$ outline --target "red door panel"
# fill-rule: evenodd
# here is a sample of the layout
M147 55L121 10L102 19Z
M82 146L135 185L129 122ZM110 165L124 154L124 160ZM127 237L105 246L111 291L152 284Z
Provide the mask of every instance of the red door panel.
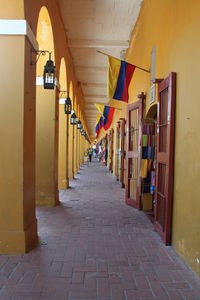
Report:
M126 151L125 148L125 136L126 134L125 129L126 121L123 117L121 120L121 129L120 127L121 131L121 168L120 177L121 187L124 188L125 186L124 169L125 171L125 154L126 156L125 151Z
M171 215L172 207L173 185L173 170L174 148L174 136L175 114L175 93L176 73L170 73L169 77L159 83L158 88L158 112L157 147L157 175L155 199L155 228L158 232L167 246L171 241Z

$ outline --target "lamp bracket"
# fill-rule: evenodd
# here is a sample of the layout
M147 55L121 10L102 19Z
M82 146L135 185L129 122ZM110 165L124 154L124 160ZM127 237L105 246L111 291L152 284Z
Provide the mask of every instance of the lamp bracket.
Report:
M67 93L67 91L59 91L60 95L61 98L63 95Z
M32 47L31 49L31 53L30 57L31 55L30 60L30 65L36 65L41 55L45 56L47 52L49 55L49 60L51 60L51 54L53 53L47 50L34 50ZM33 53L37 54L36 55L36 61L33 60Z

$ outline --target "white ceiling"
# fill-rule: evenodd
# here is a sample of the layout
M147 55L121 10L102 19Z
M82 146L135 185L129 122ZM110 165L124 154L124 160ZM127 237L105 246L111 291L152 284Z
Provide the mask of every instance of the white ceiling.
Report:
M129 46L129 40L140 10L142 0L58 0L59 2L72 56L73 61L77 78L81 82L84 98L84 107L86 114L88 129L91 136L94 136L94 132L96 121L96 116L97 110L94 103L106 103L110 100L107 97L107 57L96 52L97 49L117 57L123 57L123 54Z

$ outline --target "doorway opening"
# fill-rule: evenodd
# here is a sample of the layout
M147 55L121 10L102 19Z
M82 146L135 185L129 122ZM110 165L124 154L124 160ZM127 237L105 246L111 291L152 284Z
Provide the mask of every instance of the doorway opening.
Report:
M141 166L140 170L141 184L141 208L153 223L154 221L154 206L155 200L156 170L156 166L157 138L157 103L151 106L144 119L142 119L142 129L141 148L142 146L141 155Z

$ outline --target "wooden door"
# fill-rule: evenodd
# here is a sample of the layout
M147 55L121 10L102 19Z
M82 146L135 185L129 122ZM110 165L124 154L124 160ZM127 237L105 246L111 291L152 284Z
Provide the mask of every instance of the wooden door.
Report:
M121 124L119 120L116 125L116 147L115 151L116 149L115 160L115 173L117 181L121 180L120 179L120 174L121 158L121 145L120 136L121 138L120 131Z
M107 163L108 149L108 137L106 133L105 138L105 164L107 167Z
M140 141L142 134L142 129L141 124L143 108L143 99L141 99L136 102L132 104L127 105L127 140L126 163L126 202L127 204L139 209L141 208L141 182L139 174L140 172L141 150Z
M170 73L169 77L162 81L158 85L158 116L157 139L157 161L156 182L155 205L155 228L158 232L167 246L171 241L171 214L172 210L173 188L173 170L174 148L174 136L175 114L175 93L176 73Z
M109 170L110 168L111 173L113 173L113 152L114 154L113 148L114 140L113 142L114 136L114 131L115 130L111 129L110 134L110 165Z
M121 162L120 171L120 177L121 187L124 188L125 186L125 173L124 175L125 167L126 154L125 145L126 132L125 129L126 121L123 117L121 120L120 136L121 134L121 149L120 153L121 157L120 164Z

